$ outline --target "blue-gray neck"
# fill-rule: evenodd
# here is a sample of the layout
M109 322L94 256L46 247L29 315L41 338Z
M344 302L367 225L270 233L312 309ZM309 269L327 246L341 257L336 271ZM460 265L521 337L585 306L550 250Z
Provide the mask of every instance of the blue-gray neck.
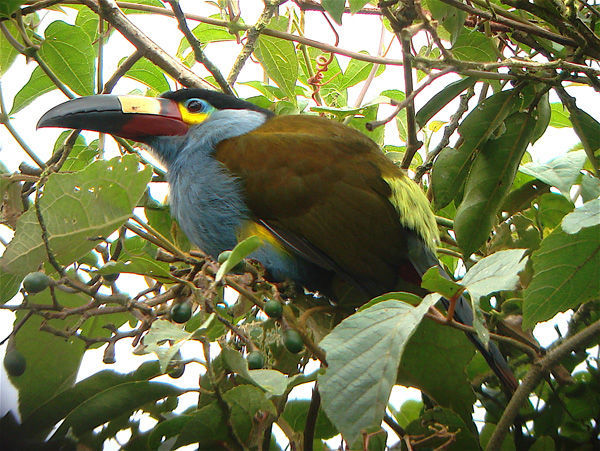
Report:
M251 215L245 204L239 182L214 156L215 147L220 141L247 133L263 124L267 118L260 112L245 110L217 110L205 122L191 127L188 133L181 137L155 137L148 143L167 167L170 190L171 211L190 240L204 251L215 257L224 250L233 248L237 242L236 233L244 221L249 219Z

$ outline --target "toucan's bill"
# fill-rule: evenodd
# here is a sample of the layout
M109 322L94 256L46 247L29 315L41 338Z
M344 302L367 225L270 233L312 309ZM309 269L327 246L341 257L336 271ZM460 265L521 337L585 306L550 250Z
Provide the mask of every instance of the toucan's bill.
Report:
M96 95L70 100L53 108L44 114L37 124L37 128L48 127L55 127L90 130L107 133L125 138L143 142L150 136L160 136L183 135L188 131L188 125L183 121L181 112L177 102L170 99L138 96Z

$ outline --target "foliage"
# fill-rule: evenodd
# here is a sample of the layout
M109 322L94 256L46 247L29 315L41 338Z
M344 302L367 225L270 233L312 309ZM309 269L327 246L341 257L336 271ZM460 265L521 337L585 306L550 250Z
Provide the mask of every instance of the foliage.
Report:
M267 1L257 23L247 26L247 2L197 2L187 22L195 25L173 58L147 38L160 42L161 29L144 36L131 22L144 12L166 19L180 10L176 1L142 0L128 3L124 13L104 1L33 3L10 0L0 8L0 77L27 58L36 67L12 99L0 93L2 121L15 143L38 167L21 166L14 174L0 167L1 222L15 233L0 259L0 297L4 311L16 312L13 332L6 339L10 378L19 391L20 424L9 414L0 421L2 434L16 450L50 440L54 446L74 443L96 449L123 429L132 432L123 449L168 449L196 442L200 449L280 449L271 432L275 422L295 449L328 449L325 441L341 433L351 449L385 449L387 440L395 449L420 448L592 449L600 445L600 375L597 358L589 350L600 338L600 124L596 112L582 110L576 101L599 90L600 12L589 2L482 0L369 1L365 0ZM323 114L367 133L426 189L438 218L442 238L439 256L449 272L464 276L455 283L430 270L422 285L433 294L389 293L352 312L332 311L324 300L265 280L260 267L242 260L262 243L251 236L217 262L193 250L164 205L152 198L153 187L164 180L164 172L147 161L145 150L119 139L117 157L109 158L108 138L90 141L66 132L44 149L31 149L11 124L29 106L42 105L42 95L58 89L68 97L120 90L134 82L135 92L154 96L179 84L254 93L247 100L281 114ZM474 332L485 342L497 341L518 378L527 381L510 400L457 325L431 309L443 295L450 299L467 290L474 308ZM345 30L347 19L381 16L386 44L399 39L405 50L383 56L350 51L311 39L310 20L327 14ZM126 375L107 368L79 381L76 376L85 352L103 347L105 364L115 363L115 345L132 339L137 352L158 357ZM581 143L552 161L534 162L529 152L551 144L556 128L571 130ZM570 309L574 312L561 336L545 350L530 333L538 324ZM109 75L103 63L120 33L138 48ZM241 52L226 78L206 57L225 43ZM422 401L408 400L397 410L390 406L390 392L399 384L421 389ZM177 377L191 365L202 366L199 387L155 380L163 374ZM25 276L38 270L50 277L43 289L19 289ZM289 396L294 387L309 387L317 381L321 397L299 400ZM378 76L402 64L406 82L379 82ZM485 425L475 425L471 411L476 402L485 409ZM376 121L381 104L399 106L385 121ZM189 344L198 344L202 355L182 358ZM175 410L189 392L197 393L197 402ZM349 32L379 35L380 31L353 25ZM141 428L138 411L155 421ZM247 76L260 66L265 77ZM242 295L227 296L224 287L232 288ZM515 433L503 437L512 422Z

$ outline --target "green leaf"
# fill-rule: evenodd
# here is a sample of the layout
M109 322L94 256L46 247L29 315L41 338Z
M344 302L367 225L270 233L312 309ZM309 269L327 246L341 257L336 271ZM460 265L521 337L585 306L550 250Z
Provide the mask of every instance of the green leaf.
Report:
M229 32L226 28L219 26L206 23L201 23L191 30L193 34L201 44L203 46L212 42L221 42L234 40L235 36ZM190 46L188 41L184 36L180 43L177 51L177 55L179 58L183 58ZM221 19L220 15L214 15L210 18Z
M416 420L419 418L424 406L422 401L415 400L410 398L401 405L400 410L396 411L392 410L394 417L398 423L401 427L406 428L411 422Z
M225 361L230 370L244 377L249 381L253 382L264 390L275 396L279 396L283 395L288 387L294 383L296 377L289 377L282 373L276 370L268 369L248 370L248 366L247 362L240 353L231 349L224 347L222 350L222 354Z
M437 267L431 267L422 277L421 287L429 291L438 293L449 299L454 297L462 289L462 285L443 276L441 268Z
M219 407L216 402L213 402L188 415L190 418L182 427L173 449L176 449L182 446L193 443L199 443L201 449L211 449L210 446L214 449L219 449L219 442L223 442L227 441L229 436L222 408Z
M223 398L229 406L230 410L230 418L234 431L243 443L248 443L253 427L255 417L261 412L261 415L271 414L273 417L276 416L276 409L272 402L265 397L265 393L258 388L251 385L239 385L224 393Z
M566 111L562 103L553 103L550 105L551 109L551 116L549 126L557 128L569 128L573 126Z
M595 226L581 229L578 233L568 234L560 228L556 229L542 241L540 248L532 254L534 274L533 279L524 293L523 312L523 328L532 328L537 322L550 319L557 313L571 308L575 308L580 304L596 298L600 290L600 280L597 273L600 263L600 226Z
M348 2L349 4L351 13L354 13L362 9L370 0L349 0Z
M154 402L166 397L181 394L182 390L166 383L142 381L124 383L111 387L89 398L68 414L54 436L59 437L67 433L68 429L72 428L75 433L79 435L91 431L96 427L119 416L139 409L147 403Z
M58 393L71 386L75 380L85 348L84 343L80 340L74 339L68 340L40 330L43 318L34 314L21 328L16 336L15 346L25 358L27 364L25 372L21 376L11 377L11 381L19 392L19 411L21 418L25 420L41 405ZM60 304L67 309L83 305L90 301L88 297L81 294L60 293ZM49 289L35 295L28 297L30 303L46 305L52 305L52 300ZM59 330L63 330L73 326L78 319L73 315L66 320L48 320L48 325ZM25 316L25 312L21 311L16 314L15 326Z
M527 260L524 256L526 249L510 249L497 252L484 258L476 263L465 275L461 282L466 288L470 295L474 313L473 324L478 336L484 345L487 346L489 341L489 332L485 326L483 316L480 305L481 298L489 294L500 291L510 290L515 289L519 282L518 274L525 268Z
M75 25L87 34L90 40L93 44L98 38L99 18L98 14L97 14L90 9L85 7L80 9L75 20Z
M262 239L257 236L252 236L242 241L237 244L225 262L220 267L215 277L217 283L221 281L223 277L245 258L260 247L263 243Z
M575 184L585 163L586 156L584 151L580 150L567 153L548 162L539 164L535 163L528 163L520 167L519 171L535 178L559 189L564 195L568 195L570 190L571 186Z
M40 47L39 54L58 78L79 95L92 95L94 91L95 57L95 51L88 35L80 28L61 21L54 21L45 29L45 37Z
M600 197L600 180L597 178L586 172L583 172L581 180L581 196L584 202Z
M157 362L148 362L133 372L124 375L111 370L104 370L94 374L71 387L53 396L47 401L38 406L22 423L21 432L25 435L36 435L51 428L86 400L110 388L124 383L148 379L159 375Z
M476 251L487 239L492 228L496 221L496 215L506 195L510 190L519 164L530 141L534 119L526 113L515 113L505 121L506 131L497 139L488 141L482 148L475 160L466 182L464 198L457 210L454 223L458 243L465 255L469 255Z
M254 53L268 76L284 91L290 101L296 105L295 85L298 78L298 61L294 45L292 42L268 36L261 34L257 42ZM283 16L281 19L287 20Z
M573 128L580 139L587 156L590 161L596 163L598 158L595 155L596 151L600 148L600 123L586 112L578 108L574 107L570 115L570 119L573 125Z
M205 333L215 318L215 313L211 313L201 326L196 330L192 332L187 332L183 327L166 320L158 320L153 322L151 328L144 337L143 342L146 352L155 352L159 359L161 373L166 371L169 363L177 353L186 341L188 341ZM164 345L166 341L168 345Z
M0 77L8 70L15 60L19 52L10 44L6 38L3 33L0 33ZM18 35L17 29L15 25L12 21L6 21L2 23L6 26L6 27L11 35L14 37Z
M300 433L304 431L306 424L308 411L311 401L306 399L295 399L287 402L282 417L288 423L293 430ZM315 430L314 437L318 439L329 439L338 434L338 431L325 414L322 409L319 409L315 426Z
M17 93L14 99L10 114L14 114L30 104L40 96L57 88L44 72L38 65L33 71L28 81Z
M450 102L465 90L474 85L477 80L471 77L468 77L449 84L443 89L436 94L417 112L415 117L418 127L421 128L436 114Z
M361 430L371 427L378 427L381 423L392 388L395 382L397 369L406 344L428 310L440 296L428 295L416 308L399 301L389 300L378 303L345 319L328 335L319 344L327 353L328 368L325 373L318 378L323 408L327 415L348 442L353 442L360 436Z
M432 183L434 194L434 204L436 209L440 209L446 206L457 194L457 187L462 186L467 176L476 152L503 123L510 113L514 111L519 101L517 91L513 90L502 91L487 98L463 120L458 129L463 141L458 150L446 150L440 154L434 163L432 174Z
M464 24L467 14L463 11L448 5L439 0L426 0L424 4L430 11L434 19L438 21L450 34L450 40L453 44L461 32L464 28ZM438 30L438 32L443 30Z
M556 193L545 193L538 198L537 202L538 210L537 214L539 222L542 226L553 230L561 221L564 216L573 210L574 206L572 202L563 195Z
M367 79L373 67L373 63L371 63L354 59L351 59L347 67L339 81L341 89L345 89L351 87ZM376 76L382 73L385 69L385 65L380 65L376 73ZM359 52L362 53L367 54L367 52Z
M526 266L527 260L524 256L528 249L510 249L497 252L482 259L469 269L461 281L461 285L465 286L473 298L477 299L495 292L514 289L519 281L518 273L522 271Z
M170 90L170 86L163 72L155 65L146 59L139 59L124 76L140 82L153 90L153 94L159 94Z
M78 173L60 173L50 175L40 199L40 210L47 229L50 247L61 264L66 265L87 254L97 243L91 238L108 236L128 219L143 193L151 176L151 168L147 167L140 171L138 158L133 155L127 155L122 158L116 158L109 161L96 161ZM22 276L37 269L41 263L48 259L35 209L31 208L18 219L15 235L0 259L0 268L9 273ZM4 291L1 295L2 300L10 299L14 294Z
M436 323L426 319L419 326L407 344L398 372L398 384L415 387L421 390L434 400L438 404L457 412L470 429L475 430L471 417L472 406L475 401L475 396L465 372L466 367L473 358L475 349L463 332Z
M596 226L600 224L600 199L596 198L589 201L584 204L565 216L562 220L562 230L571 235L577 233L583 228Z
M25 0L4 0L0 5L0 17L9 17L11 13L15 12L21 5L25 3Z
M345 6L345 0L322 0L321 5L324 9L334 19L337 24L341 25Z
M464 29L458 36L452 47L452 53L457 59L465 61L486 62L496 61L497 57L494 41L486 36L482 33L476 30L469 31L471 30Z

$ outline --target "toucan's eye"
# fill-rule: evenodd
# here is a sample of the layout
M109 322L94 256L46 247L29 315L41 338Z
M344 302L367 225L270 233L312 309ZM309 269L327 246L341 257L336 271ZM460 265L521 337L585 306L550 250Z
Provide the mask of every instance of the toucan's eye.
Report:
M199 113L206 112L210 109L210 105L205 101L201 99L196 98L192 98L185 101L184 105L187 110L192 113Z

